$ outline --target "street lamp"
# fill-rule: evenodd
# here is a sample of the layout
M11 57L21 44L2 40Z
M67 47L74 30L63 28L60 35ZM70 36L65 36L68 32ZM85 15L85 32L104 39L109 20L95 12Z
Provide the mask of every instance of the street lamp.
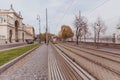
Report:
M40 36L41 32L40 23L40 17L41 16L37 15L37 19L39 23L39 43L41 43L41 34Z

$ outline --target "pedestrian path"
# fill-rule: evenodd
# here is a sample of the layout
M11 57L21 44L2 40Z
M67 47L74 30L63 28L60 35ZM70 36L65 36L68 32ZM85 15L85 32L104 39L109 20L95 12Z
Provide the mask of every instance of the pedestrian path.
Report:
M0 75L0 80L48 80L48 59L47 46L45 45L40 46L38 49L37 49L18 62L7 70Z

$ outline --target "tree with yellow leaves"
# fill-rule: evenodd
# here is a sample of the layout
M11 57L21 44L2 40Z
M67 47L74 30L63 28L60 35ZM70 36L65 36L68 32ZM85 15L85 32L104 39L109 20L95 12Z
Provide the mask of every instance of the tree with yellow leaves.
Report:
M59 38L61 38L65 40L68 38L72 38L74 36L74 32L73 34L71 27L70 29L70 26L66 25L62 25L61 27L61 31L59 33Z

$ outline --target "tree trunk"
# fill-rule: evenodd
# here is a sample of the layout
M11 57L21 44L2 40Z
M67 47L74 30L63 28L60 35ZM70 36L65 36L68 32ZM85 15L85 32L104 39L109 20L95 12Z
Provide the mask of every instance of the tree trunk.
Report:
M76 40L77 38L76 44L78 45L79 42L78 41L79 37L77 36Z
M80 43L81 41L81 35L80 37Z
M94 32L94 43L96 43L96 32Z
M97 39L98 37L97 41L99 44L100 36L100 32L98 32L98 36Z
M84 40L86 43L86 36L84 34Z
M99 43L100 37L100 30L97 35L97 49L99 47Z

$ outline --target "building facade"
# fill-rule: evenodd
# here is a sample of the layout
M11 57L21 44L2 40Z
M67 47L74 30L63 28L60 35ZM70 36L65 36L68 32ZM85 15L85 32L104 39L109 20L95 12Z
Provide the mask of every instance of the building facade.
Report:
M35 37L35 31L33 27L29 25L26 25L24 28L25 32L24 30L24 37L25 35L24 39L26 40L29 39L33 40Z
M7 43L20 42L24 42L26 37L31 36L31 37L34 36L30 34L26 34L28 33L25 29L24 27L26 27L23 23L22 21L23 19L20 12L19 13L19 14L15 12L15 11L12 6L12 4L10 8L11 9L0 9L0 43Z

